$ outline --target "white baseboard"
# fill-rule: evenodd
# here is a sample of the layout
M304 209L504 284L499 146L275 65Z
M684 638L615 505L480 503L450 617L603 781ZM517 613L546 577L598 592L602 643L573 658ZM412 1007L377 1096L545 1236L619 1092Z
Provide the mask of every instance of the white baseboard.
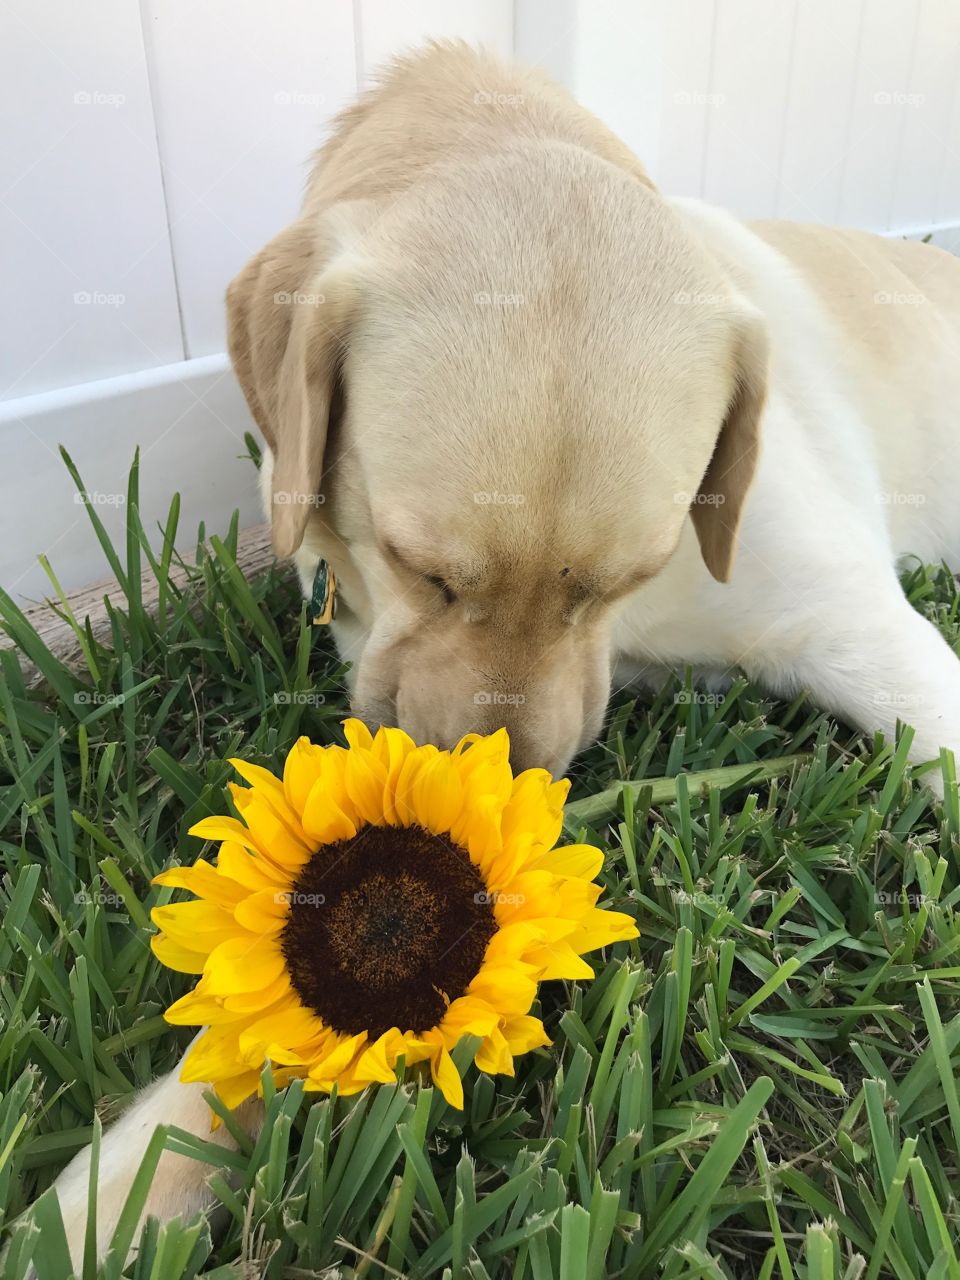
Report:
M887 234L898 235L911 239L923 240L928 236L931 243L960 257L960 222L953 222L917 228L909 228Z
M0 583L18 599L36 600L53 591L36 557L46 554L64 588L68 590L102 578L109 570L86 512L57 448L63 444L77 466L99 514L114 540L123 548L124 508L128 470L139 444L141 517L149 533L165 521L173 493L181 493L180 546L193 547L199 521L205 521L208 534L224 532L234 509L240 509L241 527L261 519L253 465L244 458L243 431L255 430L225 353L0 403L0 438L4 465L0 477L0 506L5 534L0 546Z

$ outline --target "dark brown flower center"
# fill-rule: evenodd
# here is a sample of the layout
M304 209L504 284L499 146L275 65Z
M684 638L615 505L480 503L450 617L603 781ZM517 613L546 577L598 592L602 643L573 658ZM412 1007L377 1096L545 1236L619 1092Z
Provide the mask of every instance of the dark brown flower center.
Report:
M481 967L487 945L497 926L483 880L464 849L419 827L365 827L351 838L321 848L303 868L291 892L289 917L281 935L281 945L293 986L303 1003L336 1031L353 1034L366 1030L373 1039L394 1026L404 1031L424 1032L441 1021L447 1004L462 995Z

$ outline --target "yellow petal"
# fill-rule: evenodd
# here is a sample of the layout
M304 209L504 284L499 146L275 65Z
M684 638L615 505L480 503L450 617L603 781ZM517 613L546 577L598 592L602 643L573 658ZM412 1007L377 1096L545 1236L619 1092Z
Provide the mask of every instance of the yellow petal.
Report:
M327 844L351 838L357 833L358 821L355 808L346 791L345 778L347 752L339 748L330 748L324 754L321 765L321 774L311 789L303 812L303 828L315 845Z
M246 1015L225 1010L221 999L202 993L199 984L197 989L188 993L172 1004L164 1013L164 1020L173 1025L217 1025L241 1019Z
M479 1069L494 1074L504 1074L512 1077L515 1073L512 1055L508 1044L499 1028L494 1028L484 1040L476 1053L475 1062Z
M298 1046L314 1037L323 1029L320 1021L312 1011L299 1004L288 1003L287 1007L282 1007L245 1027L239 1034L239 1049L252 1067L261 1066L264 1058L276 1056L270 1051L272 1046L277 1046L279 1058L286 1051L295 1050Z
M231 841L222 843L217 858L217 867L219 872L249 890L256 891L271 888L281 891L293 882L291 875L278 869L253 852L236 842Z
M228 1027L212 1027L200 1035L190 1047L181 1064L180 1080L185 1083L209 1083L236 1076L249 1070L240 1058L238 1050L238 1041L235 1029Z
M505 1020L501 1030L513 1056L518 1056L535 1048L547 1046L551 1043L541 1020L528 1015Z
M386 768L374 752L354 747L347 756L344 774L344 785L356 813L361 821L372 824L382 824L384 819L384 792L386 781Z
M310 790L321 775L323 754L325 749L313 743L305 736L299 738L289 752L284 765L283 780L284 793L288 803L295 813L302 816Z
M454 1000L446 1010L439 1026L446 1048L453 1048L464 1035L486 1036L496 1027L500 1019L500 1013L491 1003L471 993Z
M262 989L279 979L285 968L284 960L274 937L246 933L221 943L209 955L204 970L210 992L220 996L240 995Z
M260 1083L260 1071L251 1070L225 1079L220 1079L214 1082L212 1087L217 1095L228 1108L234 1109L247 1099L258 1092Z
M560 889L564 883L548 872L539 871L524 873L514 878L493 895L494 914L498 923L503 926L520 921L554 915L558 916L563 914L561 910Z
M439 753L425 760L411 781L409 803L419 825L435 835L447 834L461 811L463 799L463 789L458 769L447 753Z
M527 965L497 966L485 964L467 987L467 994L485 1001L500 1012L512 1015L526 1014L536 997L536 970Z
M187 948L208 951L225 941L236 936L237 928L233 915L222 907L202 900L153 907L150 918L169 938Z
M630 940L639 936L639 931L633 918L629 914L593 908L579 923L576 929L568 938L570 945L581 951L589 951L621 941Z
M405 826L416 825L420 820L413 801L414 791L421 770L440 754L436 746L428 745L415 749L407 754L399 770L393 790L393 804L397 822Z
M250 895L236 907L234 915L237 922L252 933L279 933L284 927L289 917L290 893L271 888Z
M390 1083L396 1079L396 1063L399 1056L403 1051L404 1035L396 1028L391 1028L365 1049L358 1059L353 1071L354 1078L359 1082L372 1083Z
M575 844L559 848L554 848L540 855L528 865L530 870L545 870L557 875L574 877L592 881L602 868L604 859L603 851L590 845Z
M504 810L502 828L505 844L519 835L523 835L542 848L552 848L561 835L563 815L563 800L569 787L569 782L554 784L548 771L530 768L514 778L510 799Z
M384 766L385 776L383 799L383 817L388 824L395 825L400 821L397 814L395 804L395 795L396 785L407 756L416 749L416 745L409 735L398 729L386 727L378 730L373 741L372 751L378 756Z
M463 1083L452 1058L446 1048L441 1048L437 1054L431 1058L430 1062L432 1079L443 1095L448 1104L457 1109L462 1110L464 1104Z
M345 719L342 723L344 735L349 747L354 748L369 749L373 742L373 736L363 721L353 717Z
M285 871L297 871L307 860L310 853L309 841L298 824L297 830L292 830L270 803L266 796L254 789L242 788L230 783L229 789L234 802L248 828L254 835L259 849L265 859Z
M150 943L153 953L162 964L176 972L191 974L202 974L208 954L182 945L161 933L151 937Z
M279 815L285 820L288 814L292 816L293 810L287 801L281 780L268 770L262 767L237 758L230 758L228 762L242 778L254 788L263 793L275 807Z
M153 878L152 883L163 886L183 888L202 898L226 908L232 908L246 895L247 890L224 875L219 874L218 869L201 858L192 866L172 866Z
M188 834L209 841L233 841L256 852L260 852L253 834L247 827L237 819L225 816L210 816L199 821L189 828Z
M259 1013L290 994L292 989L288 973L285 969L275 981L259 989L223 997L224 1006L226 1011L246 1014Z
M335 1080L340 1073L344 1071L365 1045L368 1038L364 1031L353 1036L339 1034L330 1040L330 1047L311 1069L309 1075L313 1080Z
M538 980L567 979L586 979L594 977L594 971L566 941L545 944L527 953L527 960L537 967Z

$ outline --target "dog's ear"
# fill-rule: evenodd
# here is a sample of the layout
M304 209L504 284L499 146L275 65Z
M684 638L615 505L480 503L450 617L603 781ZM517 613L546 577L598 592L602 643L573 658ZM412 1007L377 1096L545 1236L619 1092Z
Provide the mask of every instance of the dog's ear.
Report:
M227 291L228 345L234 368L251 412L273 454L271 515L273 549L280 558L292 555L301 544L309 514L319 493L330 412L349 327L355 285L348 260L312 218L292 225L272 240L236 277Z
M712 456L690 510L705 566L717 581L726 582L730 579L736 550L737 538L747 494L755 473L760 453L760 428L767 387L768 341L765 327L759 314L752 313L739 321L736 341L733 390Z

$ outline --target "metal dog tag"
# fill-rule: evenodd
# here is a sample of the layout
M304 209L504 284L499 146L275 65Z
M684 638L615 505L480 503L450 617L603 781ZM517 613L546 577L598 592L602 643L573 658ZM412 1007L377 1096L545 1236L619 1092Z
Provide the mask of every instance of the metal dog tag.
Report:
M336 579L334 571L325 560L321 558L314 578L310 604L313 626L328 625L336 617Z

